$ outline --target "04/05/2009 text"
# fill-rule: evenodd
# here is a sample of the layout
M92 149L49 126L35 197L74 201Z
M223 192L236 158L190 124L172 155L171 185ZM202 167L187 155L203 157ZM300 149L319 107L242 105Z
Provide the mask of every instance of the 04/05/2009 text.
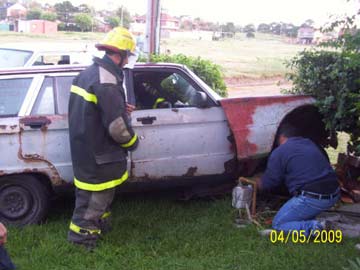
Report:
M312 230L309 235L306 235L305 230L297 230L285 232L286 231L280 231L272 230L269 236L270 243L280 243L285 244L289 243L300 244L313 243L320 244L329 243L333 244L333 243L337 244L342 242L343 236L341 230Z

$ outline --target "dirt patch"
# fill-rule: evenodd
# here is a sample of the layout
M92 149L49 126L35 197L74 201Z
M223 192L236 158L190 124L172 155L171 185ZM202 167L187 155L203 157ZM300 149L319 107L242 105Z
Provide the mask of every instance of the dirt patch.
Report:
M266 96L281 95L281 89L287 89L291 88L291 82L287 81L281 76L276 76L269 78L225 78L225 82L227 86L228 90L229 97L233 97L256 96Z

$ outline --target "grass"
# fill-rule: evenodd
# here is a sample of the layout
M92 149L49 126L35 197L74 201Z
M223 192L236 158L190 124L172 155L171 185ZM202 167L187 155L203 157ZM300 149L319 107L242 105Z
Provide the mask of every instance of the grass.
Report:
M59 201L51 214L46 224L39 226L32 226L21 229L10 227L9 232L9 242L7 248L15 264L21 269L50 269L54 270L67 269L77 270L84 269L142 269L146 270L177 269L211 270L228 269L338 269L347 265L347 258L356 258L357 252L354 247L356 241L352 239L344 239L341 244L272 244L268 238L259 236L256 229L253 225L243 229L236 228L233 224L235 212L231 207L231 198L228 196L217 200L195 200L187 202L179 202L164 198L142 198L138 197L116 200L113 207L113 220L114 230L104 237L97 249L92 254L66 242L66 234L72 210L72 200Z
M284 62L297 54L295 53L311 47L289 43L285 38L264 34L257 34L255 39L250 39L242 37L234 39L230 39L219 41L197 40L187 40L167 39L162 41L161 46L162 51L170 50L172 54L181 53L186 55L197 56L211 60L220 65L224 68L225 76L239 78L244 77L259 78L283 75L288 71Z
M258 78L271 77L280 75L283 76L287 71L285 61L293 57L298 52L308 47L289 43L287 39L281 37L265 34L256 34L256 38L250 39L244 37L244 34L239 35L234 39L230 39L219 41L200 40L190 39L162 39L160 45L161 52L168 50L173 54L180 53L191 56L200 57L211 60L218 65L222 66L226 77L230 78L240 78L245 77ZM94 43L102 39L104 35L103 33L60 32L55 35L38 35L23 33L5 32L1 32L0 37L0 43L15 42L49 42Z

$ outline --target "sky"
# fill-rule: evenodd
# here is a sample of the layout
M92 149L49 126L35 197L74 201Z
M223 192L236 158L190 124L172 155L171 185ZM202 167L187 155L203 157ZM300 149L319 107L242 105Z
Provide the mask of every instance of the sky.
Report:
M327 21L330 15L337 14L353 14L360 8L360 0L258 0L164 0L160 0L162 8L166 10L172 16L188 15L194 18L199 17L205 20L222 23L232 22L238 25L244 25L250 23L258 24L261 23L282 22L298 24L302 24L305 20L310 19L314 20L316 24L321 25ZM69 0L75 5L86 3L93 6L98 9L115 9L123 5L129 10L131 14L145 14L147 10L147 6L148 0ZM40 2L55 2L58 0L43 0Z

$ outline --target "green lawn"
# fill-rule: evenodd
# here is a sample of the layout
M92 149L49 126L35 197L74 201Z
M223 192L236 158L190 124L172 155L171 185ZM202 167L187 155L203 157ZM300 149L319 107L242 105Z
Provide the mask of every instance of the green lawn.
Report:
M255 39L244 38L243 33L236 38L219 41L195 40L185 40L167 39L162 41L161 46L162 51L170 50L172 54L181 53L186 55L197 56L211 60L223 67L226 77L252 77L256 78L263 77L270 77L280 75L284 75L287 71L285 61L291 59L298 52L311 47L289 43L287 39L265 34L257 34Z
M115 200L113 210L113 218L114 230L104 237L97 249L92 253L67 243L66 238L67 229L72 210L72 200L65 200L56 204L46 224L39 226L33 226L22 229L9 228L9 242L7 247L14 261L20 269L49 269L53 270L68 269L76 270L85 269L133 269L155 270L166 269L197 269L211 270L228 269L339 269L348 265L347 259L355 259L359 255L354 246L358 241L345 238L341 244L272 244L267 237L262 237L258 235L256 227L251 225L243 229L236 228L233 224L235 212L231 207L231 196L216 200L196 200L185 202L174 201L166 198L143 198L139 197Z
M240 78L244 77L259 78L276 76L280 75L283 76L287 71L285 64L285 60L292 58L298 52L311 47L302 45L290 44L286 38L265 34L256 34L256 38L250 39L244 37L244 34L238 34L237 38L219 41L215 41L188 39L165 39L161 40L160 47L161 52L168 50L173 54L181 53L186 55L195 56L199 56L205 59L209 59L222 66L226 77L233 77ZM86 33L60 32L56 35L35 35L23 33L0 32L0 43L15 42L48 42L95 43L102 39L104 33Z

